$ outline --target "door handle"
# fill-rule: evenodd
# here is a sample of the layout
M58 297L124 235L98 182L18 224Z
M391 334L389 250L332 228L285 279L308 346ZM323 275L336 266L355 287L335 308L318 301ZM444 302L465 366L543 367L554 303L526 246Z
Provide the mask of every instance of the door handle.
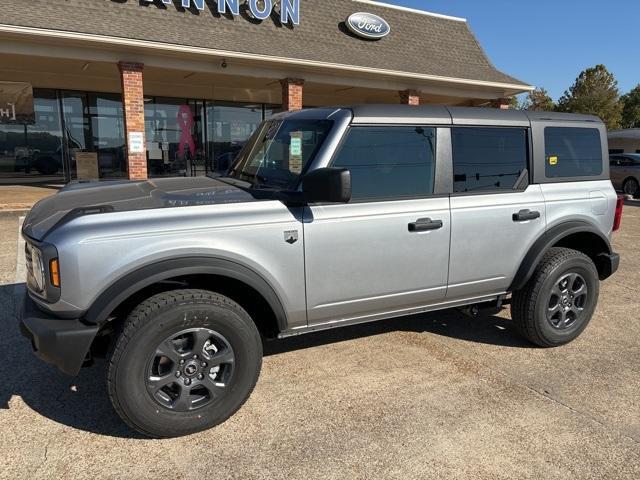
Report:
M518 212L513 214L513 222L519 222L537 219L541 216L539 211L532 211L528 209L523 209Z
M439 229L443 227L443 222L440 220L432 220L429 218L422 218L424 219L419 219L414 222L408 224L408 230L411 232L417 232L435 230Z

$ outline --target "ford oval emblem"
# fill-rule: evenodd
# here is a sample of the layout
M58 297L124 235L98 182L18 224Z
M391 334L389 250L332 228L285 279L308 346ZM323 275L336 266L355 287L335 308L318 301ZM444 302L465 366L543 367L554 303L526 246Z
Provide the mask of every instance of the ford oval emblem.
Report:
M351 15L347 20L346 24L349 30L356 35L368 39L379 39L387 36L390 32L390 25L382 18L376 15L362 12L358 12Z

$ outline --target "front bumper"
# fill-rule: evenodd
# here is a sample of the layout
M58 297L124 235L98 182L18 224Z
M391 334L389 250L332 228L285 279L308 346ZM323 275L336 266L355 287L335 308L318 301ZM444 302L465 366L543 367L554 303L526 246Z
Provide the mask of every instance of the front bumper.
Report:
M68 375L77 375L80 370L92 343L98 332L98 325L86 325L78 319L62 319L46 313L38 309L34 301L26 293L20 324L21 333L30 340L36 356L46 362L54 365Z

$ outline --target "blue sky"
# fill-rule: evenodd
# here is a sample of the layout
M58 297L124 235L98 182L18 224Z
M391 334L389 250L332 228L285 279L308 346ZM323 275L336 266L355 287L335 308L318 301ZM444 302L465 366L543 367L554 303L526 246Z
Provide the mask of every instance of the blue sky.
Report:
M545 87L555 100L570 86L581 71L588 67L601 63L613 72L619 83L621 93L625 93L640 83L640 0L538 0L534 1L512 0L380 0L386 2L465 18L493 63L501 70L533 85Z

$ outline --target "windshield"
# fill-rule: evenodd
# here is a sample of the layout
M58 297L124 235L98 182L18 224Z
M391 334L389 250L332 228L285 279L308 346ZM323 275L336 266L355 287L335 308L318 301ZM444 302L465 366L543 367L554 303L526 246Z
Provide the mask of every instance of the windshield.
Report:
M328 120L298 120L274 119L263 122L242 149L229 171L228 177L248 182L253 186L259 188L295 189L301 175L312 161L329 133L333 122Z

